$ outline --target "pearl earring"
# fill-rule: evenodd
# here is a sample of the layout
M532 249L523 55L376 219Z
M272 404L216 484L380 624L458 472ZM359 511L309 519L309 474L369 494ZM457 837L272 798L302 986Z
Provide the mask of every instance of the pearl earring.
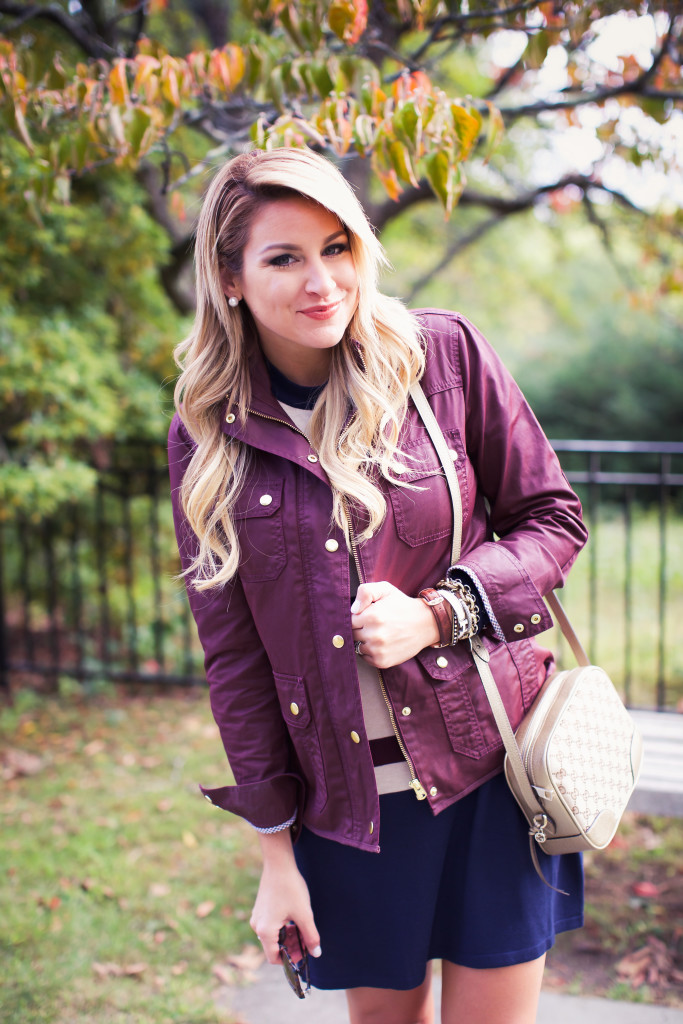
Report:
M228 305L233 308L237 307L239 303L240 300L236 297L235 296L231 296L228 300Z

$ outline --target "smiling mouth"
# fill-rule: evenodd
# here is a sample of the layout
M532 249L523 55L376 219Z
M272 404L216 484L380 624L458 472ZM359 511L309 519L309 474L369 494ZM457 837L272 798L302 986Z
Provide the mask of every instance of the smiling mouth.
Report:
M334 303L316 306L300 310L300 313L314 319L321 320L329 319L337 312L341 305L341 300Z

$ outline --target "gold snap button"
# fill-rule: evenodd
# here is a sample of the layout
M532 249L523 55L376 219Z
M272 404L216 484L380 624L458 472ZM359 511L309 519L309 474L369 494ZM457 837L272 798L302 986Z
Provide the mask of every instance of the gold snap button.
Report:
M295 702L291 702L293 703L290 703L290 710L293 715L296 716L299 714L299 707Z
M343 647L345 642L343 637L340 635L334 635L332 639L333 646L339 649Z
M358 733L354 730L350 732L350 736L353 742L357 744L360 743L360 737Z
M541 622L541 615L537 613L536 613L531 616L531 623L535 625Z
M339 547L338 541L334 539L328 539L325 543L325 547L327 551L332 553L337 551Z
M410 707L407 706L402 709L402 715L406 717L410 715L412 710Z
M520 633L524 632L524 625L521 623L516 623L513 628L516 633Z
M454 462L458 460L458 453L455 449L450 449L450 456L451 458Z
M372 820L369 825L369 833L371 836L374 832L374 823Z
M436 663L438 667L443 668L448 667L448 660L445 656L441 656L436 659Z
M438 794L438 790L436 786L432 786L429 791L430 795L434 797Z
M308 461L311 463L317 463L318 461L318 457L314 454L310 453L307 457Z
M227 423L231 424L235 421L236 417L234 413L228 413L225 418Z
M273 497L268 494L264 494L259 498L261 506L268 506L273 502Z

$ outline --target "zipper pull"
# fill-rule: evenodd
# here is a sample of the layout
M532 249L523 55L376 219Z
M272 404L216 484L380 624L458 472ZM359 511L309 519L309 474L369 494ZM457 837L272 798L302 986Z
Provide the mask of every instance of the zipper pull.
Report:
M410 788L412 788L418 800L423 800L427 798L427 793L426 791L418 779L416 778L411 780L410 784Z

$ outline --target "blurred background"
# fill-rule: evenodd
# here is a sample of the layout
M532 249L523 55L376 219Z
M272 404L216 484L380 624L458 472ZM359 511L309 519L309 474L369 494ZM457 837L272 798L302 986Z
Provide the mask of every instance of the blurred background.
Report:
M683 661L672 636L682 613L680 487L683 476L683 140L681 3L487 3L244 0L74 0L28 4L0 1L0 381L0 515L2 523L2 685L102 678L178 682L201 678L201 663L182 594L171 581L176 567L163 453L175 373L171 351L188 330L193 309L192 237L201 195L217 165L248 146L310 145L334 158L358 191L394 265L383 286L412 305L456 308L480 325L518 379L584 501L593 539L570 584L568 600L595 658L611 668L632 704L674 708L683 694Z
M413 305L459 309L483 330L519 381L583 501L592 537L567 586L566 605L593 659L606 668L632 707L683 711L683 504L683 2L456 0L0 0L0 687L8 851L6 941L15 953L7 1020L225 1020L211 1001L204 1017L197 1009L202 976L225 943L243 941L255 875L250 834L195 811L194 782L224 779L225 768L205 702L190 686L203 680L202 662L178 573L164 452L176 372L171 350L189 331L193 310L193 230L203 191L220 163L250 146L308 145L334 159L357 190L393 264L382 287ZM633 827L633 845L655 852L663 871L651 878L631 859L624 917L607 914L616 900L605 868L593 918L596 947L636 953L646 928L649 954L596 986L670 999L683 930L680 904L666 903L667 883L680 869L680 835L672 825L650 821ZM233 873L221 904L206 881L228 849ZM64 1011L61 972L81 993ZM145 977L135 1001L120 985ZM249 971L249 961L220 970Z

